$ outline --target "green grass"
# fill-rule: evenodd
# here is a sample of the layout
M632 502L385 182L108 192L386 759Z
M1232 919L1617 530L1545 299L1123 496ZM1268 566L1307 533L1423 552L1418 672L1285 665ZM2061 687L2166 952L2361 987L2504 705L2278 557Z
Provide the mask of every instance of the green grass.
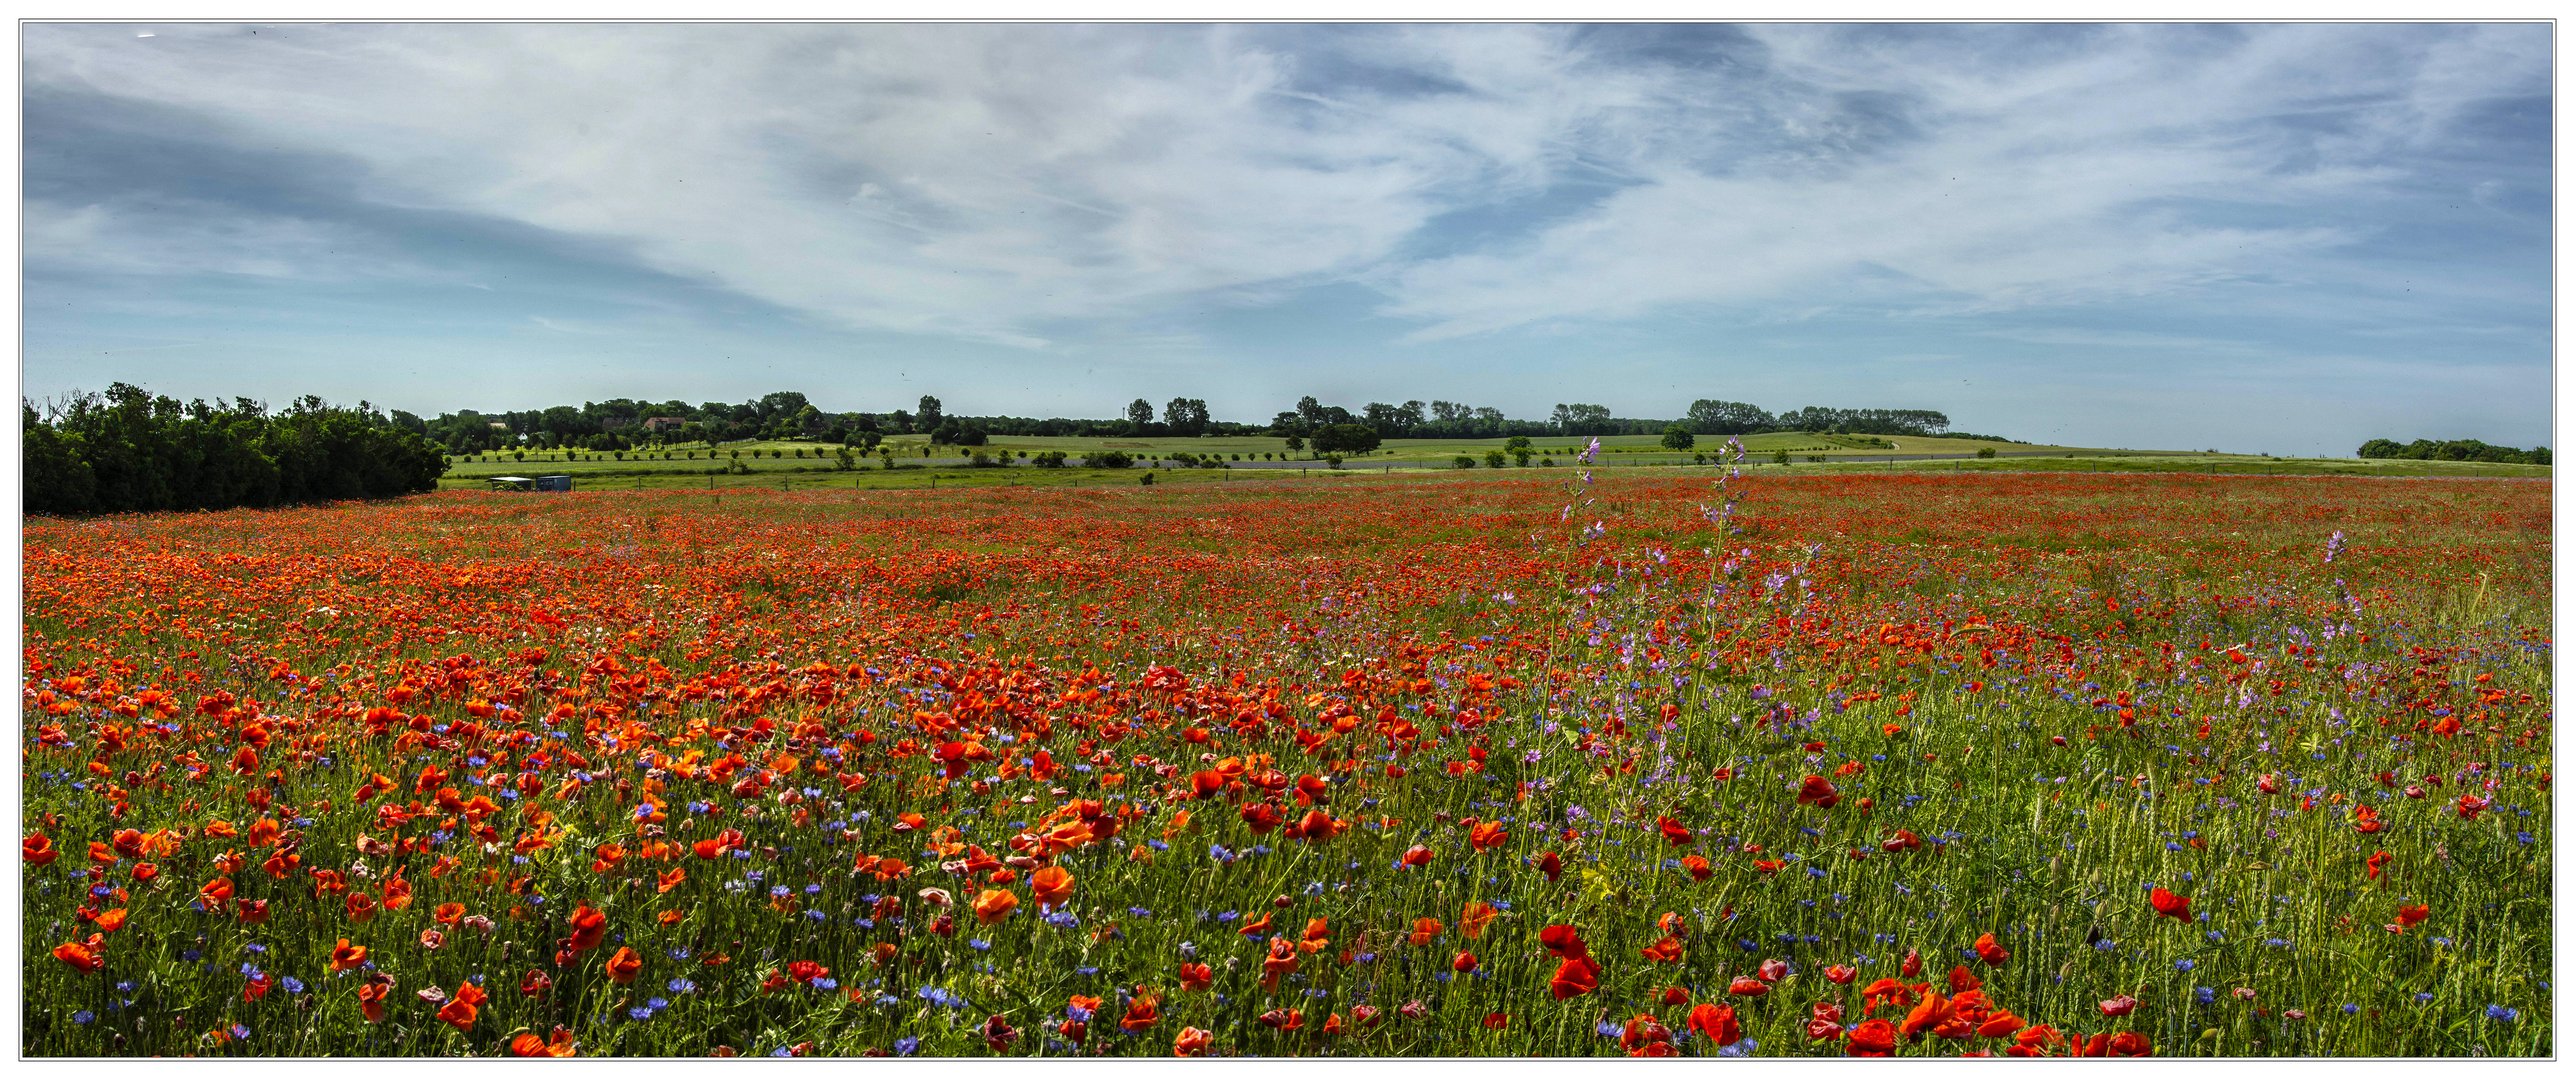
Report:
M859 455L854 470L841 470L827 447L788 442L729 444L713 457L701 446L693 459L664 459L659 451L629 453L625 461L608 454L552 452L469 462L453 458L441 489L484 489L490 476L568 474L582 490L728 489L734 488L875 490L959 486L1043 487L1133 484L1150 471L1158 484L1328 479L1339 476L1462 472L1480 476L1543 475L1548 459L1560 470L1575 464L1565 447L1540 444L1551 456L1495 470L1484 465L1483 450L1499 449L1504 440L1395 442L1376 454L1347 458L1339 471L1303 455L1272 459L1294 468L1226 463L1233 468L1154 467L1155 456L1181 450L1214 455L1217 447L1275 445L1281 440L1161 440L997 438L984 450L991 455L1012 454L1015 464L980 469L948 446L921 457L924 439L900 437L890 441L892 470L877 455ZM2261 476L2320 476L2549 478L2549 466L2372 459L2271 458L2251 455L2074 449L2051 455L1888 461L1885 454L1969 452L1993 444L1897 437L1898 449L1820 448L1815 436L1755 435L1742 467L1757 474L1772 470L1919 474L2012 472L2141 473ZM1647 436L1606 439L1597 469L1664 468L1713 475L1719 467L1656 446ZM1016 461L1016 454L1062 450L1074 455L1102 449L1121 449L1140 460L1130 469L1043 468ZM1455 470L1453 457L1466 452L1478 462L1469 470ZM1799 447L1785 466L1774 462L1775 448ZM802 448L821 457L768 457ZM2013 453L2046 449L2014 445Z

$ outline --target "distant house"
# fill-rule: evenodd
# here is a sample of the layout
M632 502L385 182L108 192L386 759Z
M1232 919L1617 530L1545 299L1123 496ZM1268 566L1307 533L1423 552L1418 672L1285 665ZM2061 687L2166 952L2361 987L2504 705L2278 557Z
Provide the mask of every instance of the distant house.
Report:
M489 429L506 433L510 430L510 426L505 422L493 421L488 423Z
M676 417L654 417L645 419L644 426L646 430L655 432L670 431L677 431L683 428L687 422L684 418Z

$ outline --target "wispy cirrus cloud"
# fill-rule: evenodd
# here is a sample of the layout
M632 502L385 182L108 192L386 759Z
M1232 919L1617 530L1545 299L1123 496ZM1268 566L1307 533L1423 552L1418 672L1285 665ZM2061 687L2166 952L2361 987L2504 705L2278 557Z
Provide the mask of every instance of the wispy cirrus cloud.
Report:
M219 308L245 295L290 308L361 282L390 325L417 328L469 309L492 336L667 338L684 323L692 351L725 356L745 332L1020 351L1092 382L1267 360L1235 380L1255 416L1295 378L1347 383L1501 351L1535 371L1562 349L1627 349L1658 387L1700 378L1711 328L1786 332L1820 355L1855 336L1911 335L1879 355L1965 355L1962 342L2082 350L2230 341L2240 362L2269 363L2298 334L2406 336L2421 327L2461 327L2545 370L2550 40L2544 25L538 25L29 25L22 69L29 106L27 269L32 288L79 281L105 312L123 305L98 280L152 280L173 310ZM1029 411L1065 391L1034 366L998 360ZM250 282L209 301L164 288L181 279ZM917 365L891 364L871 392L893 392Z

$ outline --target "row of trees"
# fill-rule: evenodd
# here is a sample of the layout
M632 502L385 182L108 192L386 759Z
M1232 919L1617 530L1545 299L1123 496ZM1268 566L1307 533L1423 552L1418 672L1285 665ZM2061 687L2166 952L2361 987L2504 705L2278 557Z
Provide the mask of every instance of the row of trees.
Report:
M23 400L24 511L36 514L81 514L273 506L326 500L382 497L432 490L447 467L437 446L362 402L352 410L308 396L275 413L263 403L237 398L231 404L182 403L120 382L102 394L84 393L49 402L43 412Z
M870 448L890 434L927 434L938 444L974 446L994 435L1111 437L1290 436L1309 441L1326 428L1358 425L1385 439L1526 437L1660 434L1677 424L1695 436L1720 436L1784 430L1854 434L1939 435L1949 427L1945 415L1932 410L1806 407L1775 414L1752 404L1710 399L1694 401L1683 418L1619 418L1597 403L1559 403L1546 419L1513 419L1492 407L1446 401L1369 402L1356 411L1306 396L1262 425L1214 420L1204 399L1175 397L1157 409L1148 398L1136 398L1115 419L950 416L937 396L922 396L911 411L826 413L798 392L780 391L738 404L620 399L493 414L464 409L428 420L397 410L392 421L459 455L515 448L617 451L684 443L797 438Z
M2552 465L2551 452L2545 445L2527 450L2490 445L2474 439L2438 441L2421 439L2402 445L2383 437L2365 442L2357 451L2359 457L2367 459L2396 459Z

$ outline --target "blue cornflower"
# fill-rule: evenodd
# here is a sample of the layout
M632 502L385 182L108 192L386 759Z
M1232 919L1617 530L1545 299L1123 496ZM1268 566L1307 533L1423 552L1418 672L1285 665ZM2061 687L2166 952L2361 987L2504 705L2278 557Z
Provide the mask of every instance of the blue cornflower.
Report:
M2517 1020L2519 1010L2489 1003L2484 1014L2491 1020L2502 1022L2511 1022Z
M92 1023L95 1019L95 1014L88 1010L82 1010L75 1013L72 1018L75 1023L85 1025Z
M2187 972L2195 969L2195 962L2189 959L2180 959L2175 962L2175 967L2177 971Z
M917 1037L906 1036L896 1040L892 1047L897 1056L910 1056L916 1052L920 1041Z

